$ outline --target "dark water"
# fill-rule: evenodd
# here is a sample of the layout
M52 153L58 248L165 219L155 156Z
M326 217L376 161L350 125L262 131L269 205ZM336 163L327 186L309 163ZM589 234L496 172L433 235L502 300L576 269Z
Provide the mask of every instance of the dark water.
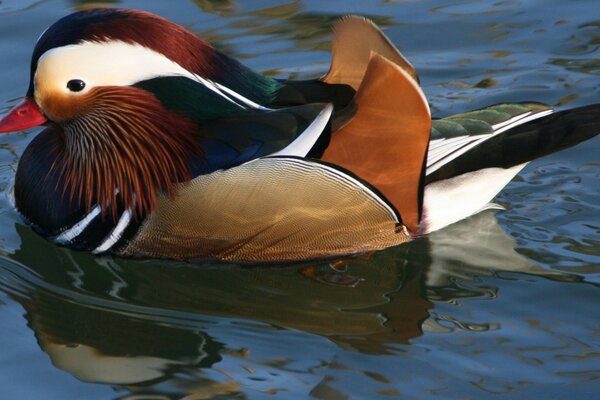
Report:
M483 213L415 242L347 263L345 274L323 265L248 268L100 258L52 246L24 226L9 201L17 160L35 131L0 137L0 399L170 399L249 398L253 399L438 398L463 399L594 399L600 388L600 138L531 164L495 199L507 210ZM415 64L436 117L500 102L530 100L567 108L600 101L600 11L596 0L568 1L327 1L165 1L129 1L104 3L148 9L178 22L257 69L275 76L314 77L327 71L330 25L338 16L353 13L372 17ZM7 111L26 91L30 53L37 37L51 23L86 1L33 1L1 0L0 5L0 111Z

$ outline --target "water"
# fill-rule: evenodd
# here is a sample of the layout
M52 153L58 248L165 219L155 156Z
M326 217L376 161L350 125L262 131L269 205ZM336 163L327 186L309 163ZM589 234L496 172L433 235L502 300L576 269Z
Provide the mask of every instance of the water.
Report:
M23 224L9 201L17 160L36 131L1 136L0 140L0 398L78 399L369 398L531 399L592 398L600 388L600 321L597 306L600 300L600 138L530 164L496 199L506 210L485 212L418 241L346 263L344 274L320 264L253 268L100 258L59 248L38 237ZM184 25L257 70L279 77L309 78L321 75L328 67L329 26L338 16L350 13L366 15L378 22L417 68L435 116L443 116L503 101L540 101L565 108L598 102L600 83L600 12L595 1L400 1L199 1L113 1L105 3L150 10ZM0 8L0 112L11 108L26 91L29 59L34 42L46 26L86 1L2 1Z

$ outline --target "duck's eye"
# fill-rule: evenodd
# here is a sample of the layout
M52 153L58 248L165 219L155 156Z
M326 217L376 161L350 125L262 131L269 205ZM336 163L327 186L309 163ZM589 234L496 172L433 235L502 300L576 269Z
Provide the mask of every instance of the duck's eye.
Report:
M85 82L79 79L74 79L67 82L67 87L70 91L75 92L79 92L84 89L86 85Z

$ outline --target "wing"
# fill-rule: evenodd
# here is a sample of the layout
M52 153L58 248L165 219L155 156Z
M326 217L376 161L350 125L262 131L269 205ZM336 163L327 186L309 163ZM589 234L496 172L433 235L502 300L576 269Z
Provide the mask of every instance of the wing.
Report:
M308 104L273 110L255 103L229 88L198 77L169 76L155 78L135 83L136 87L151 92L161 103L165 109L181 114L199 126L199 138L204 153L202 159L196 160L193 170L194 176L210 173L219 169L230 168L256 158L275 153L283 155L308 156L320 156L329 142L329 122L334 108L326 103Z
M377 26L369 20L358 16L348 16L343 18L334 25L334 34L332 42L332 60L329 72L321 80L331 84L346 84L358 90L370 62L372 53L379 54L402 69L416 81L419 81L416 70Z
M557 112L549 116L551 110L542 111L515 117L513 121L509 120L490 134L485 134L466 145L449 152L440 166L432 168L435 164L428 165L427 182L432 182L487 168L510 168L575 145L593 137L600 133L600 103L574 109Z
M332 103L336 107L332 123L334 131L339 129L349 122L355 113L353 99L366 74L373 54L378 54L405 71L408 75L418 83L418 76L416 70L377 26L371 21L361 16L346 16L339 20L333 27L334 33L332 43L332 59L330 68L326 75L319 79L298 81L288 80L279 81L280 86L277 90L276 96L269 106L277 107L322 102Z
M547 111L513 117L496 124L503 124L490 133L485 133L469 143L450 150L445 162L426 176L424 215L420 229L420 233L428 233L467 217L480 210L530 161L575 145L600 133L600 104L553 113L549 116Z
M418 76L416 70L377 26L371 21L363 17L350 15L342 18L333 26L332 53L332 59L330 68L326 75L319 79L301 81L281 80L274 101L269 105L276 106L285 106L315 102L331 102L339 108L350 104L363 79L368 68L372 53L378 54L404 70L409 75L418 82Z
M287 157L269 157L255 160L233 168L198 177L181 187L175 199L161 197L157 212L150 215L130 243L120 251L121 256L166 257L177 259L217 259L248 263L294 261L323 258L360 253L384 248L410 240L409 236L394 210L377 191L355 177L332 165L318 161Z
M421 215L424 163L430 136L430 125L431 119L428 104L422 91L414 79L400 67L384 57L373 53L356 96L357 112L355 117L346 125L332 134L331 143L323 155L323 159L341 166L353 172L380 190L399 211L404 223L411 232L416 232Z
M276 110L247 110L203 123L200 142L204 150L204 158L197 161L194 175L208 174L219 169L230 168L260 157L270 155L283 155L305 157L319 157L329 143L330 132L329 125L333 106L328 104L311 104Z
M538 103L518 103L516 104L500 104L483 109L456 115L441 119L432 121L431 139L427 159L427 168L426 175L430 175L446 164L459 157L483 142L516 126L552 113L552 109L548 106Z

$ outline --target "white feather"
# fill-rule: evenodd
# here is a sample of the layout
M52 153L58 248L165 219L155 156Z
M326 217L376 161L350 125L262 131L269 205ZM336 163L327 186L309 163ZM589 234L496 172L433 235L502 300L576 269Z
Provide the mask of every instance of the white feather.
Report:
M74 225L70 228L64 231L60 234L53 238L54 242L60 244L65 244L69 243L78 236L86 229L96 216L100 215L100 207L96 205L87 215Z
M467 136L462 136L460 137L450 138L443 141L443 142L436 146L428 152L428 166L444 158L446 155L451 153L457 149L470 143L476 140L479 137Z
M476 213L486 206L512 179L527 163L508 168L488 168L463 174L452 178L431 183L425 187L424 194L423 215L420 227L420 234L426 234L440 229Z
M487 140L519 125L545 116L551 114L554 110L545 110L538 113L532 114L528 112L521 114L501 123L492 126L494 132L489 134L469 136L467 141L464 136L452 138L442 139L437 139L431 142L430 146L434 151L428 154L426 175L429 175L448 163Z
M333 105L328 103L324 108L307 128L296 139L283 149L270 155L271 156L292 156L305 157L321 135L329 120L333 111Z
M143 46L116 40L106 42L94 42L86 41L73 45L67 45L49 50L42 55L38 61L35 77L36 91L40 89L61 92L65 94L76 95L85 93L94 87L103 86L129 86L141 81L164 76L180 76L189 78L201 84L231 102L243 108L267 109L227 87L196 75L162 54ZM85 89L76 93L71 92L67 87L67 82L73 79L80 79L86 83Z
M126 209L121 216L117 224L110 233L98 247L91 252L95 254L103 253L109 250L118 242L122 236L125 230L131 221L132 213L130 209Z

